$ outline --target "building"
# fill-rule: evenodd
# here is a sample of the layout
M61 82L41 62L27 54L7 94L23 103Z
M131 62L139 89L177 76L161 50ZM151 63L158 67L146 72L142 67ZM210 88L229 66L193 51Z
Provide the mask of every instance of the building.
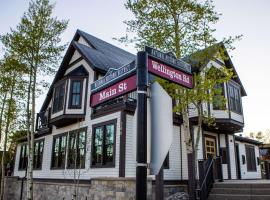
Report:
M98 194L93 194L88 191L87 195L115 195L123 195L123 199L134 195L134 191L130 190L129 186L134 189L134 182L136 163L134 143L135 132L133 126L134 114L136 106L136 91L108 102L103 105L93 109L89 106L90 100L90 84L105 75L110 68L117 68L134 61L136 56L116 47L78 29L66 53L50 88L47 96L37 117L34 165L34 170L33 174L35 181L39 183L39 187L43 187L45 182L50 183L54 182L54 186L59 188L55 191L45 195L55 194L59 198L66 194L60 194L63 183L67 184L75 180L81 183L90 184L93 191L102 184L103 191ZM247 95L238 75L227 84L221 85L224 95L228 100L225 108L207 103L203 103L203 110L216 117L216 127L209 127L204 125L201 132L198 159L204 159L221 156L223 179L261 179L260 169L257 165L258 149L256 144L234 135L234 133L241 131L244 126L244 119L241 98ZM175 114L173 120L174 139L164 166L164 183L175 187L188 184L188 159L184 134L183 135L182 119L180 115ZM25 170L27 165L26 142L22 142L17 148L14 170L14 176L22 178L25 176ZM213 58L208 59L202 67L219 67L223 65L234 70L235 76L237 73L225 49L228 60ZM190 114L190 121L194 136L196 138L197 120L197 114L194 108ZM149 188L151 188L154 177L149 176ZM114 182L114 187L107 187L110 181ZM125 183L120 191L116 191L119 184L123 185ZM11 180L12 184L16 184L16 180ZM169 188L167 194L173 192ZM219 48L225 48L221 43ZM64 189L68 193L70 189Z

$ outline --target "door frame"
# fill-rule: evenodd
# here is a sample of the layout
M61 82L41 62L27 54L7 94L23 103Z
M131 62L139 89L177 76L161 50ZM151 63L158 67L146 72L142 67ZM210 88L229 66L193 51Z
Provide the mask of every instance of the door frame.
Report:
M218 152L217 149L218 151L217 144L217 137L212 135L204 134L203 132L203 141L202 139L203 145L203 158L206 159L206 151L205 147L206 149L205 144L205 140L206 138L210 138L215 140L215 152L217 157L218 155L217 156Z

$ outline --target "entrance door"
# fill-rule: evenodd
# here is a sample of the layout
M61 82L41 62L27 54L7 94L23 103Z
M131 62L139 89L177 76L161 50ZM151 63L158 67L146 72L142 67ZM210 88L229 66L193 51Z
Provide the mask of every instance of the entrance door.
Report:
M217 154L216 149L216 138L214 137L209 137L205 136L205 157L206 159L210 158L210 157L214 159L213 167L213 171L214 179L218 179L217 163L215 159Z

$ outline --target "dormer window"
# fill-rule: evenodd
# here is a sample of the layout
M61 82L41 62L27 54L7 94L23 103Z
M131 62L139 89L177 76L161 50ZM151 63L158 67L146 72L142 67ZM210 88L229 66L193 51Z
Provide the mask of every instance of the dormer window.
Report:
M69 107L69 108L74 109L79 109L81 108L82 96L82 80L71 80L70 89Z
M64 101L65 91L65 82L62 83L55 87L54 93L53 106L53 113L59 112L59 111L63 110Z

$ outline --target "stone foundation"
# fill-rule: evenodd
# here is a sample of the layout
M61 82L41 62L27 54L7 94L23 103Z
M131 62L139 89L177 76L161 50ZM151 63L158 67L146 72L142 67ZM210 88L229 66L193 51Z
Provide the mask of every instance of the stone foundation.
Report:
M34 180L34 200L74 200L72 199L80 200L131 200L135 199L135 178L94 178L96 179L91 179L91 183L81 183L75 184L71 181L65 182L65 180L56 182L47 180L46 181L42 181ZM20 200L21 189L23 184L23 193L22 200L26 200L26 181L23 181L17 177L7 177L5 180L6 185L5 190L5 200ZM185 186L175 185L164 185L164 196L167 197L177 192L183 191L187 190ZM151 200L155 199L154 188L156 186L152 186L152 180L148 178L147 189L147 199ZM77 198L75 198L74 194L77 194Z

